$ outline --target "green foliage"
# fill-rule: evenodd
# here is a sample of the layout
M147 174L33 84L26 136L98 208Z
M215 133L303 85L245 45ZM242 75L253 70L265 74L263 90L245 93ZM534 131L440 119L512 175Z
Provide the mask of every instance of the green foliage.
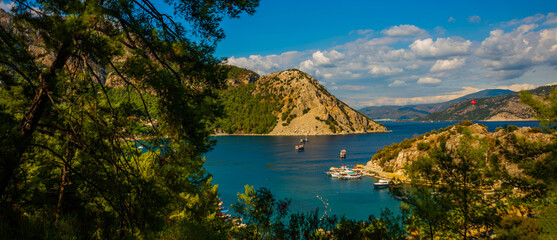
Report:
M430 144L427 142L419 142L417 145L417 149L421 151L425 151L429 149L430 149Z
M222 218L217 217L217 188L212 185L210 176L203 167L204 160L201 156L212 148L210 125L221 112L216 99L215 89L222 87L226 75L217 59L212 56L217 42L225 36L219 26L222 17L236 17L243 13L252 13L259 2L254 0L229 2L207 0L203 5L193 1L169 1L165 3L184 21L161 14L150 2L105 1L95 2L71 1L16 1L11 24L0 31L0 77L0 200L0 234L2 239L46 238L51 239L142 239L163 238L174 229L198 229L194 231L178 231L180 239L200 239L203 232L222 232L226 224ZM122 89L111 89L104 84L105 79L115 80ZM145 152L138 151L136 145L143 145Z
M270 132L277 125L278 120L274 113L277 111L277 104L278 100L276 96L272 94L254 94L256 87L256 83L251 83L244 85L235 87L221 93L221 99L224 106L224 116L215 123L215 128L219 128L228 133L241 133L264 134ZM284 121L288 115L283 114L281 119Z
M539 127L534 127L530 129L530 132L533 133L543 133L543 130Z
M497 228L495 228L496 239L505 239L528 240L534 240L538 239L538 235L540 231L540 228L535 220L531 218L520 217L515 215L506 215L502 220Z
M484 196L481 190L493 187L494 182L499 179L499 175L488 175L485 170L489 168L489 160L486 155L487 143L485 139L473 137L470 132L464 131L457 149L449 149L443 140L438 147L434 148L429 157L421 157L408 168L415 189L403 189L399 187L395 193L400 197L406 198L412 218L410 228L424 234L423 236L432 239L436 237L448 238L459 237L465 239L473 234L480 237L481 229L492 226L499 222L498 215L498 207L495 203L503 196L501 191L492 196Z
M518 127L515 125L508 125L505 130L508 132L512 132L518 130Z
M473 122L468 120L467 120L460 122L459 125L463 126L467 127L465 126L469 126L473 125Z
M548 96L543 97L542 99L538 99L533 96L533 94L525 91L520 91L520 102L525 104L531 107L536 113L536 118L541 121L541 124L544 129L549 132L554 132L557 128L557 90L554 86L550 88Z
M310 108L309 107L303 110L303 114L305 114L310 111Z

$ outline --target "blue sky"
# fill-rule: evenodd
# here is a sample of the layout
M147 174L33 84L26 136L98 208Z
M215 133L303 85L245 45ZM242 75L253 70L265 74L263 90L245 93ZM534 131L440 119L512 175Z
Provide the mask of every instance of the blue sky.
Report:
M515 90L526 89L557 82L557 1L328 1L278 1L262 0L255 15L225 20L222 25L227 35L217 48L215 56L228 58L228 63L253 70L261 74L297 68L308 73L321 82L333 94L355 108L377 105L400 105L420 103L441 102L483 89L500 88Z

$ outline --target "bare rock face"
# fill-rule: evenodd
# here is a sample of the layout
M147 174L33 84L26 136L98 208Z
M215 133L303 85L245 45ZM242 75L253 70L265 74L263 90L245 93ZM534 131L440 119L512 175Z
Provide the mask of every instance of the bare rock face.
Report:
M262 77L257 81L257 91L261 93L272 94L277 94L281 100L283 106L280 112L277 112L278 122L270 135L322 135L363 133L374 132L384 132L388 130L382 125L373 121L362 114L356 111L332 95L321 85L313 78L307 74L298 70L288 70L286 71L269 74Z

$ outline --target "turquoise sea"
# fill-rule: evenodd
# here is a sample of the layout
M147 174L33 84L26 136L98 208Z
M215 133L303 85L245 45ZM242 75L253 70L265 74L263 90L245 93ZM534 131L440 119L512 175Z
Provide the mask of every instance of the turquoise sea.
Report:
M257 188L264 187L269 188L277 199L287 198L292 199L291 210L305 212L319 208L322 214L326 206L317 196L321 198L328 203L328 214L344 215L348 218L360 220L367 219L370 214L378 216L382 209L388 208L395 213L399 212L400 202L390 196L388 189L374 190L372 184L378 180L370 177L352 180L343 180L329 177L324 173L332 166L338 167L343 164L350 167L360 164L366 164L380 147L409 138L437 129L452 125L457 122L382 122L391 132L354 135L334 136L308 136L308 142L303 152L296 152L293 147L301 141L299 136L223 136L213 137L218 141L213 151L206 154L206 168L213 176L213 183L218 185L220 196L227 207L236 202L238 192L244 193L244 185L250 185ZM509 125L526 126L539 126L539 122L479 122L489 127L488 131L494 131L496 127ZM343 161L338 157L341 149L347 149L347 157Z

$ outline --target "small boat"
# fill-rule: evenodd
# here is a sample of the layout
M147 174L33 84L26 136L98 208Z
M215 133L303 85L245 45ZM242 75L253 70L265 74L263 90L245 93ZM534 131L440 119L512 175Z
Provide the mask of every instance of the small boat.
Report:
M344 150L341 150L340 154L340 158L345 158L346 156L346 150L342 149Z
M139 149L143 149L144 147L140 145L141 146L136 147Z
M296 145L295 148L296 151L300 151L304 150L304 145L302 144L298 145Z
M380 182L374 183L374 188L382 188L389 187L390 182L387 180L385 180L381 179L381 180L378 181Z

